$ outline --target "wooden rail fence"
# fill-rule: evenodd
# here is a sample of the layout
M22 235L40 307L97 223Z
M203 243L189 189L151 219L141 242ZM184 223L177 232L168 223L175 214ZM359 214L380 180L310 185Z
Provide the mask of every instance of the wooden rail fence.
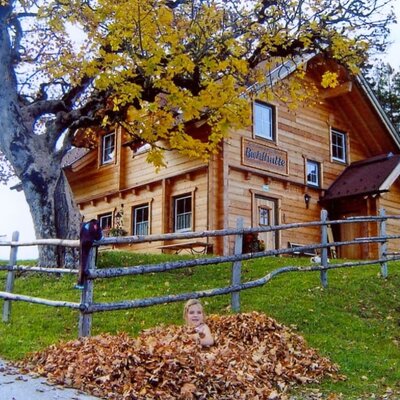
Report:
M320 221L254 228L244 228L242 218L238 219L237 228L221 230L140 236L105 238L95 243L95 246L105 246L112 244L150 242L211 237L231 235L235 236L234 254L226 256L217 256L136 266L96 269L95 247L91 251L89 257L89 270L85 280L80 302L70 302L59 300L51 300L13 293L15 276L16 271L56 274L77 274L77 269L32 267L17 265L17 251L19 246L54 245L73 247L79 247L79 240L42 239L30 242L18 242L18 232L14 232L11 242L0 241L0 246L9 246L11 250L8 265L0 266L0 270L7 270L7 274L5 291L0 292L0 298L4 299L2 320L7 323L11 317L11 301L22 301L56 307L66 307L79 311L79 336L91 336L92 318L93 313L126 309L139 308L191 299L231 294L231 308L236 312L240 310L240 292L266 284L278 275L294 272L319 272L322 286L328 287L328 270L335 269L380 264L381 277L388 277L388 262L400 260L400 253L387 253L388 240L399 239L400 235L386 235L386 224L388 220L400 219L400 216L388 216L382 208L379 216L355 217L342 220L328 221L326 210L322 210ZM94 280L169 271L179 269L221 263L232 263L231 272L231 283L226 287L169 295L108 303L97 303L93 301ZM242 253L243 238L244 234L295 229L317 225L321 231L321 241L314 244L248 253ZM264 276L251 281L242 282L241 270L242 262L249 259L302 253L317 251L320 255L320 263L307 266L287 266L276 269ZM379 258L372 260L362 260L340 263L329 262L328 257L329 251L340 246L365 243L379 243ZM375 237L354 238L350 241L333 242L329 240L328 227L338 224L360 223L361 222L377 222L379 235Z

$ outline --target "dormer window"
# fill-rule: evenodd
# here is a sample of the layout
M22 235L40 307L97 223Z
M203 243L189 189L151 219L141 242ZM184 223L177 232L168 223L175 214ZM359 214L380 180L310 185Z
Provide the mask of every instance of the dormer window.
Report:
M115 133L109 133L111 134L104 135L102 139L102 164L108 164L113 162L115 158Z

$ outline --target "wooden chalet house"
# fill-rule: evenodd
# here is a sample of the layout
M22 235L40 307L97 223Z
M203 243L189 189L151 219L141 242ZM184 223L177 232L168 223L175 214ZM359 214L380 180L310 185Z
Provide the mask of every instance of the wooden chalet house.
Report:
M286 224L319 220L322 207L327 209L330 220L360 215L376 215L380 207L385 207L387 214L397 214L400 209L400 138L362 76L350 79L346 71L341 70L340 85L333 89L319 89L317 101L311 106L301 106L293 111L283 102L266 103L260 100L249 102L253 115L253 124L246 129L231 132L230 137L222 142L221 151L207 162L187 158L176 152L165 152L167 167L156 173L153 166L146 163L146 145L131 150L128 136L120 129L100 136L97 149L77 149L66 161L65 172L84 219L99 218L103 229L113 228L110 233L116 233L120 227L129 235L153 234L235 228L237 217L244 217L244 227ZM320 228L313 227L294 231L285 230L278 234L266 233L260 235L267 249L284 248L291 242L306 244L319 242ZM377 234L377 224L346 224L332 232L336 241ZM376 255L377 245L355 245L338 248L338 256L345 258L367 258ZM307 77L318 85L322 74L329 65L317 56L307 61ZM215 254L231 254L233 250L233 238L208 238ZM171 243L136 244L133 250L160 252L163 245ZM291 71L286 65L284 71L279 67L271 74L285 80ZM205 126L196 129L195 135L207 135ZM398 227L390 225L387 233L394 233Z

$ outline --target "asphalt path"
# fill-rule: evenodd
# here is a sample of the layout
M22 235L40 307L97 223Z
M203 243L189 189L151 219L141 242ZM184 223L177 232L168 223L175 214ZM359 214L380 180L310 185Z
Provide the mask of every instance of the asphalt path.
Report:
M23 374L15 367L0 359L0 400L98 400L98 398L86 394L77 390L56 385L54 385L48 382L43 378L28 374Z

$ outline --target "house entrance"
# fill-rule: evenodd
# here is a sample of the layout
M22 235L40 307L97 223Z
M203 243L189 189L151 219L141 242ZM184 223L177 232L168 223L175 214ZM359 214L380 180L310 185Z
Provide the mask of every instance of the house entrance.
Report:
M374 200L368 201L364 199L356 198L354 199L340 200L336 202L336 212L331 214L333 219L345 219L362 215L376 215L376 204ZM376 224L364 222L353 222L355 223L340 224L335 227L336 235L334 230L335 240L345 242L364 237L376 235ZM376 245L369 243L371 244L358 244L339 246L337 249L338 253L338 257L349 259L359 259L368 258L370 252L375 250Z
M353 223L349 224L341 224L339 230L340 228L340 241L349 241L353 240L358 237L363 237L365 228L362 226L366 223ZM357 245L356 244L352 245L340 246L339 254L341 258L354 259L361 259L363 255L362 245ZM359 213L343 213L340 217L340 219L345 219L353 216L357 216Z
M278 220L278 214L277 199L267 197L260 195L254 195L254 201L252 215L252 227L263 227L276 225ZM259 240L263 240L265 244L265 250L273 250L278 248L278 234L275 232L263 232L258 235Z

